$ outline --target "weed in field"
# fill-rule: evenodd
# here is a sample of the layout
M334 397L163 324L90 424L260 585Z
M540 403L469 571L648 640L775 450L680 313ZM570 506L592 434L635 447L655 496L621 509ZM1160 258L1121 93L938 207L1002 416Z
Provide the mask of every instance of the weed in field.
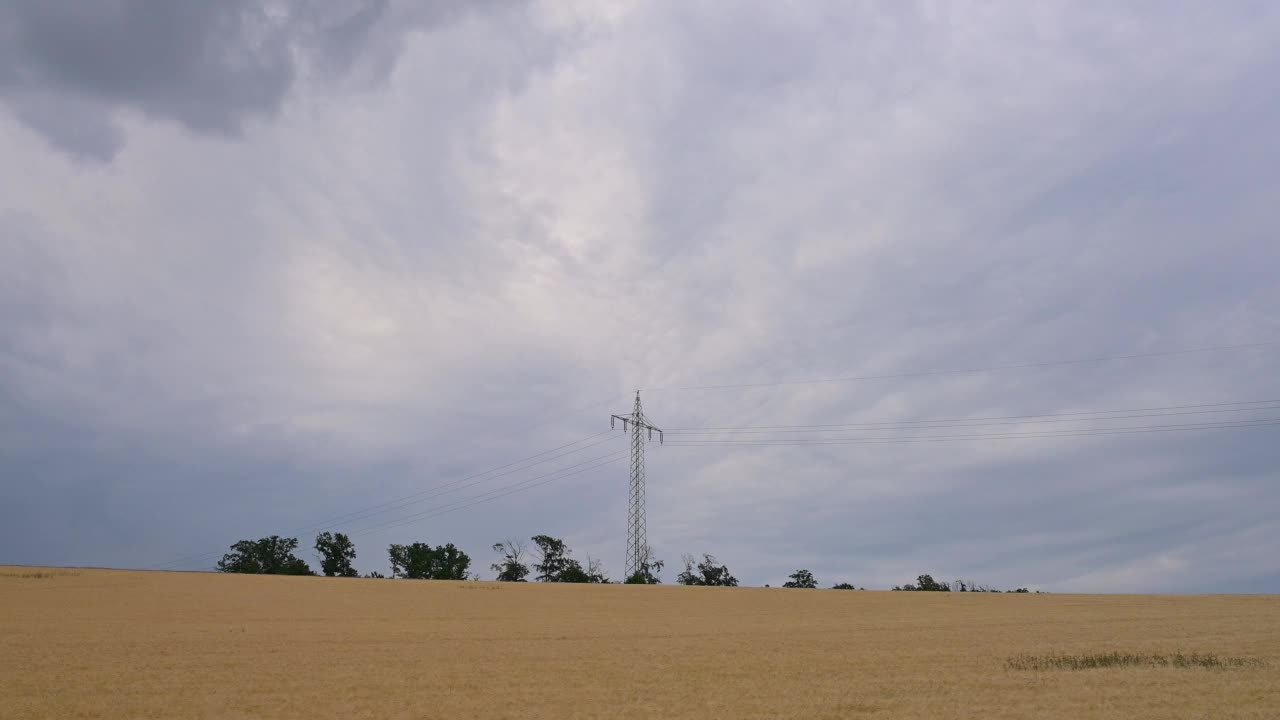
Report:
M1033 671L1066 670L1071 671L1128 667L1162 667L1181 668L1234 669L1262 667L1266 664L1259 659L1238 657L1220 656L1210 653L1143 654L1113 652L1105 653L1070 655L1020 655L1009 658L1006 662L1006 670Z
M78 576L80 572L68 571L46 570L32 570L30 571L0 571L0 577L16 578L23 579L44 579L63 576Z

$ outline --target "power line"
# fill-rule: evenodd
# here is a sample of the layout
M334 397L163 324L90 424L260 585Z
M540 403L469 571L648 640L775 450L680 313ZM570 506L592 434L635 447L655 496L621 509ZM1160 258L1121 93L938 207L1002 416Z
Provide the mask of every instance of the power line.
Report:
M502 466L417 492L392 501L388 501L375 506L288 531L289 535L305 532L340 523L360 520L389 512L435 497L483 482L502 477L600 445L615 439L611 437L570 450L494 475L495 471L513 467L532 459L608 434L609 433L605 431Z
M877 444L987 440L1027 439L1144 433L1264 427L1280 425L1280 418L1263 418L1254 420L1124 427L1068 430L1039 431L1023 433L997 433L958 435L930 435L920 436L771 439L736 440L732 439L713 439L682 441L671 440L667 445L692 447L737 446L780 446Z
M599 457L591 459L552 471L543 475L537 476L532 479L537 479L560 472L564 470L581 466L600 459L602 459ZM428 510L406 516L402 516L399 518L394 518L386 522L389 524L392 525L402 520L416 517L425 512L431 512ZM375 525L360 529L359 532L364 532L374 528L384 527L384 524L375 524ZM470 486L478 483L480 481L477 481L465 487L470 487ZM518 484L526 481L518 481L514 484ZM607 440L615 439L611 437ZM609 455L601 456L602 457L606 457Z
M576 475L620 461L626 457L626 452L621 452L609 457L606 461L569 473L550 478L522 487L511 486L509 490L496 494L491 494L498 491L493 491L473 497L470 502L459 501L452 506L448 505L402 523L398 523L354 533L352 537L367 534L376 530L388 529L412 522L429 519L528 490L568 477ZM484 496L490 494L489 498Z
M1280 344L1280 340L1269 341L1120 355L1064 360L1035 362L956 369L948 369L869 375L761 382L642 388L650 392L716 390L830 383L976 373L1061 366L1180 355L1220 351L1250 349L1274 346Z
M1189 409L1237 405L1260 405L1280 400L1261 400L1139 409L982 418L960 418L949 420L925 420L867 423L716 428L681 428L672 432L691 435L723 432L766 435L767 431L786 432L826 432L816 428L863 429L891 429L895 425L918 425L923 429L952 427L942 423L961 423L953 427L981 427L977 420L995 421L1113 414L1112 417L1084 418L1098 420L1190 414L1201 414L1196 412L1122 416L1114 413ZM1280 341L1259 342L1112 356L970 368L771 382L648 388L652 391L705 390L811 384L985 372L1003 370L1058 366L1231 350L1251 349L1278 345ZM495 468L399 498L353 511L289 531L289 535L335 523L366 519L482 482L511 474L601 444L606 440L581 447L496 475L495 473L601 436L601 432ZM1130 428L1059 431L1054 433L890 438L819 438L790 441L765 440L749 441L715 440L672 441L677 446L743 444L744 445L851 444L867 442L918 442L975 439L1011 439L1015 437L1044 437L1166 431L1154 428ZM535 422L536 427L609 402L605 400ZM220 551L187 555L152 567L164 568L194 559L217 555ZM1230 423L1197 425L1170 429L1211 429L1233 427ZM1276 409L1271 406L1222 410L1204 410L1200 413ZM1260 426L1274 423L1241 421L1234 426L1243 427ZM462 484L485 476L492 476L467 485ZM1067 422L1043 419L1031 422ZM1016 424L994 422L990 424Z
M455 485L486 476L481 482L501 477L614 440L616 436L611 436L601 441L567 451L498 475L492 473L509 468L605 435L609 435L611 431L603 431L560 446L446 483L428 488L418 492L287 531L285 535L290 536L336 523L364 519L395 510L431 498L422 496L435 492L430 497L468 487L477 483L448 488ZM214 557L224 552L224 549L199 553L188 554L163 563L150 566L146 569L164 569L191 561Z
M1084 435L1105 435L1280 426L1280 418L1265 418L1251 421L1230 421L1215 423L1157 425L1073 431L1050 431L1027 433L983 434L964 436L925 436L901 438L876 438L803 440L778 442L770 441L673 441L667 444L688 446L761 445L826 445L889 442L953 441L971 439L1006 439L1068 437ZM367 528L350 533L354 537L435 517L521 492L617 462L628 456L628 450L602 456L533 478L499 488L443 506L400 518L388 523ZM572 472L563 472L575 468Z
M386 523L365 528L349 533L353 538L427 519L544 485L568 477L580 474L621 460L627 456L628 451L619 451L563 468L556 471L491 490L469 498L465 498L456 502L403 517ZM589 466L566 473L563 471L589 464Z
M558 480L573 476L617 462L625 458L629 452L624 450L595 458L548 473L488 491L484 493L393 520L389 522L361 529L350 533L350 537L359 537L381 530L385 530L436 517L545 485ZM573 472L563 472L572 468Z
M556 415L546 416L535 421L530 425L524 427L525 430L533 429L547 424L556 421L582 413L588 410L593 410L600 407L614 402L621 397L626 397L626 395L613 395L606 399L578 407L574 409Z
M834 432L857 429L905 429L954 428L1074 422L1225 413L1247 412L1280 409L1280 400L1244 401L1236 403L1222 403L1099 411L1089 411L1025 415L925 420L913 420L835 424L686 428L668 430L671 435L767 434L774 433L807 433ZM1251 405L1252 407L1223 408L1222 405ZM1211 408L1217 409L1185 410L1180 408ZM1173 409L1173 412L1156 412Z
M1050 437L1066 437L1082 435L1109 434L1132 432L1155 432L1172 430L1228 429L1232 428L1266 426L1280 424L1280 418L1260 418L1251 420L1153 425L1125 426L1114 428L1091 428L1031 431L1020 433L1012 432L980 433L960 435L934 435L867 437L842 437L778 439L769 438L745 440L727 439L702 439L686 441L673 441L667 444L684 445L749 445L784 444L788 445L811 444L843 444L867 442L909 442L943 440L969 440Z

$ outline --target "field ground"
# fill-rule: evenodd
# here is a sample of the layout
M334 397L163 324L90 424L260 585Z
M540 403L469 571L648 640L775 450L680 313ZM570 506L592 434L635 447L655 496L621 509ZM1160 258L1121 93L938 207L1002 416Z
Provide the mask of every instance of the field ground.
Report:
M0 716L18 718L643 718L1280 718L1280 598L1276 596L1120 596L1008 595L433 582L0 567ZM1237 669L1156 667L1023 671L1005 669L1011 655L1112 653L1213 653L1265 663Z

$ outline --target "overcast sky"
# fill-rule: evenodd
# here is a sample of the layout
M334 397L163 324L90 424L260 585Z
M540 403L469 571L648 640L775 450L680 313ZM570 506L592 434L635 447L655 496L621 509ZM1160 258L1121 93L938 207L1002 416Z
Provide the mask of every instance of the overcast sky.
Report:
M803 566L821 581L885 588L923 574L1055 591L1280 592L1280 427L1262 424L1186 431L997 438L972 435L1280 419L1262 400L1280 399L1280 345L949 374L924 373L1280 341L1280 84L1280 5L1268 2L741 3L667 2L55 2L0 1L0 563L208 568L235 539L290 532L309 550L316 526L356 533L359 569L386 571L388 542L456 542L488 577L494 541L548 532L622 575L628 480L624 451L621 430L437 491L432 489L609 430L609 414L629 411L637 387L655 425L678 428L881 423L1237 403L1212 414L1126 413L1141 418L929 428L916 426L668 437L647 449L649 538L672 581L681 553L714 552L746 584L777 584ZM812 445L753 444L816 438L908 438L962 434L964 439ZM887 375L843 382L767 385L779 381ZM698 437L740 444L677 445ZM321 522L369 507L385 512Z

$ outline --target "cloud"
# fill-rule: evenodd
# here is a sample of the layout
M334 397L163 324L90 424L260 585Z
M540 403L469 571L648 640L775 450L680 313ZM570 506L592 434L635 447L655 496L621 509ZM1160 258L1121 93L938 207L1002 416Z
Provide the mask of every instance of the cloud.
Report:
M1250 342L1279 338L1274 212L1279 97L1264 80L1280 68L1274 10L1175 5L1155 16L1136 5L1005 8L816 4L729 9L709 3L553 3L490 6L465 13L390 4L195 7L154 18L231 64L172 63L146 83L123 82L167 54L159 38L131 48L133 67L95 68L31 28L48 26L118 39L141 28L112 15L45 18L30 6L6 9L22 37L2 84L14 117L0 117L0 151L25 173L0 181L0 475L31 480L0 489L0 560L140 565L296 527L434 487L605 430L609 413L627 411L637 386L655 423L671 428L872 422L1118 409L1280 397L1272 348L995 372L731 390L672 390L676 387L988 366ZM803 565L824 581L886 588L920 575L1059 590L1274 589L1275 452L1266 428L1191 433L839 446L650 447L649 538L670 565L684 552L713 551L747 583L777 583ZM452 541L481 556L494 540L551 532L620 573L628 474L615 463L518 494L359 536L361 569L381 569L387 542ZM357 531L623 448L621 439L338 528Z
M464 11L455 3L420 3L393 6L389 0L357 0L350 2L300 2L268 5L249 0L223 2L130 0L92 5L73 3L31 3L18 0L0 5L0 18L7 30L0 63L0 93L22 121L74 156L101 161L113 158L125 141L117 120L125 110L176 123L194 132L222 137L240 136L249 120L273 116L302 74L308 70L341 79L354 72L365 81L382 78L393 66L405 34L454 20Z

